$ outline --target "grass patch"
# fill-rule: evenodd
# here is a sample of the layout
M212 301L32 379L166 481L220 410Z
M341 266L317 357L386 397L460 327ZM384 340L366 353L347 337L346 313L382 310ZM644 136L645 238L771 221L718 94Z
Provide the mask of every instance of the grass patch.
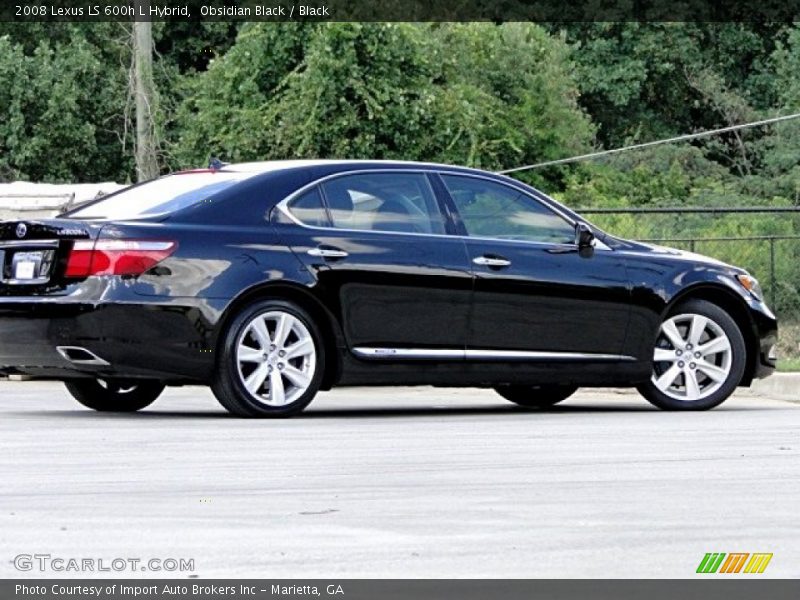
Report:
M779 359L777 363L777 370L780 372L800 372L800 358L793 358Z
M778 357L777 370L783 372L795 372L800 371L800 322L795 315L794 318L779 318L777 353Z

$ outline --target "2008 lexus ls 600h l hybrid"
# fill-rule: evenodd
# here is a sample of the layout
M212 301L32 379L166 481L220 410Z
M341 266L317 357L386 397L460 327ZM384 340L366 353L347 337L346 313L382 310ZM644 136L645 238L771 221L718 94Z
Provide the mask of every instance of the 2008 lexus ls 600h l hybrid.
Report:
M430 385L491 387L506 399L526 407L547 407L565 399L580 386L635 386L652 404L665 409L708 409L721 403L737 388L773 371L777 324L755 279L745 271L702 256L625 240L593 228L578 215L537 190L511 178L467 168L406 162L321 160L250 163L176 173L117 192L47 221L16 220L0 223L0 372L62 380L78 402L100 411L135 411L152 403L167 385L208 384L227 410L246 417L290 416L301 411L319 391L339 385Z

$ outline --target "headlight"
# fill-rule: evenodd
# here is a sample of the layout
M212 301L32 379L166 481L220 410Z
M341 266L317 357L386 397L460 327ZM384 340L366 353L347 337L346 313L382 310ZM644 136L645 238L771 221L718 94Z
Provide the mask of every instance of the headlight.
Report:
M737 274L736 278L740 285L746 289L750 294L760 301L763 300L763 293L759 282L753 277L748 274Z

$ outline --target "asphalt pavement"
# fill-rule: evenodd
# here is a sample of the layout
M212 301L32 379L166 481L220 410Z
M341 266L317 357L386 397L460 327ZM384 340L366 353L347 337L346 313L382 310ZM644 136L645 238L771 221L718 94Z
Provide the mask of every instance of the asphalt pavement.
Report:
M446 390L430 388L346 388L320 395L302 416L287 420L240 420L227 416L206 388L169 389L150 409L134 415L99 414L80 407L58 383L4 381L0 383L0 577L85 577L108 576L189 577L571 577L691 577L706 552L763 552L775 554L763 575L735 577L800 577L800 404L739 393L718 409L702 413L659 412L635 394L609 390L581 392L550 413L520 410L489 390ZM169 573L136 570L93 572L41 570L15 557L38 554L65 561L87 559L107 568L114 559L193 559L188 571Z

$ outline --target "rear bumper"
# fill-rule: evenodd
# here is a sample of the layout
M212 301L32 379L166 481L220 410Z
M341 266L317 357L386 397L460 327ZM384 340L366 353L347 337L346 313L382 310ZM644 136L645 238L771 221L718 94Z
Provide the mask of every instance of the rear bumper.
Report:
M0 372L7 374L18 373L37 377L62 379L76 377L144 377L172 381L206 381L213 367L213 324L203 310L195 304L184 305L136 303L103 303L93 304L36 299L22 300L3 298L0 302ZM69 361L56 349L61 346L84 348L101 359L95 365Z

